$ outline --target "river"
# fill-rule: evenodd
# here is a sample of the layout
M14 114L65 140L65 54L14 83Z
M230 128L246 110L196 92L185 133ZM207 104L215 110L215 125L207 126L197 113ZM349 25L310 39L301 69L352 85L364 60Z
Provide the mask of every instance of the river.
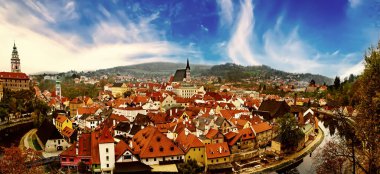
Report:
M319 123L320 128L323 130L324 134L324 138L320 145L310 154L304 157L302 161L299 163L292 166L287 169L286 170L284 173L288 173L297 174L297 173L304 174L311 174L316 173L314 163L314 158L321 149L325 146L327 142L333 138L337 134L337 130L333 130L332 134L331 132L330 134L329 124L327 120L323 121L324 120L320 120ZM284 172L280 172L278 173L282 173Z

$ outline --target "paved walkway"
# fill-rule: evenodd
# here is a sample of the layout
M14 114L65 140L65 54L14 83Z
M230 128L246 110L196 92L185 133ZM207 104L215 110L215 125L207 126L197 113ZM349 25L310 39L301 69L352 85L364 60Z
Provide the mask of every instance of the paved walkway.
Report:
M25 134L21 139L20 141L19 148L24 149L24 148L28 149L30 148L34 150L36 150L34 146L33 147L33 143L30 144L29 141L29 139L30 141L33 135L34 134L38 131L37 130L35 127L34 129L32 129Z
M285 156L283 160L270 164L260 168L245 168L240 170L239 172L244 173L266 173L273 170L277 170L285 167L299 160L299 158L302 158L309 153L319 146L319 145L322 141L324 137L324 133L322 129L320 127L318 133L318 134L315 139L315 140L308 144L306 147L299 151L288 156Z

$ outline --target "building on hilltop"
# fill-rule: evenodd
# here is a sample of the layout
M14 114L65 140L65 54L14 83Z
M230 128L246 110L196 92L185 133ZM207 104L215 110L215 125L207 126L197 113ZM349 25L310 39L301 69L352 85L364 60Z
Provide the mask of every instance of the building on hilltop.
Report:
M171 82L185 82L189 83L191 81L190 70L189 61L187 58L187 65L185 69L180 69L176 70L175 74L173 78L173 81Z
M2 84L3 87L12 90L28 90L29 88L29 78L26 74L21 72L19 55L18 54L17 48L14 43L11 60L11 72L0 72L0 80Z

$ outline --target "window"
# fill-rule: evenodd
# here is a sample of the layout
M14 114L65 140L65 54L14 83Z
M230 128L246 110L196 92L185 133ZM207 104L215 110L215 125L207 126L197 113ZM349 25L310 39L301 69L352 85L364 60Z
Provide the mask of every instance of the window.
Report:
M211 160L211 163L213 163L213 160Z
M154 161L156 161L156 158L154 158Z
M193 151L197 150L195 149L194 147Z
M226 161L226 158L224 158L224 161Z
M203 158L203 155L201 155L201 158Z
M109 164L107 164L107 169L109 166Z
M129 155L127 155L123 157L125 158L123 159L131 159L133 157Z
M66 161L66 158L64 157L63 156L62 161Z
M109 161L109 156L106 156L106 161Z
M199 150L200 152L200 147Z
M74 158L70 158L69 160L70 162L74 162Z
M187 157L190 159L190 156Z
M146 159L146 162L148 162L148 159Z
M109 151L107 147L106 149L106 153L110 152Z

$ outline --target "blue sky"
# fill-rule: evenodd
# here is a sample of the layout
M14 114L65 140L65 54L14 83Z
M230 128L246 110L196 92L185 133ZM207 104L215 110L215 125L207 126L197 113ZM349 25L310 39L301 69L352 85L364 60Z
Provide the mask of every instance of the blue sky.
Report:
M373 0L316 0L312 1L298 0L283 0L279 1L261 0L189 0L178 1L152 0L136 1L132 0L54 1L46 0L4 1L0 5L0 38L4 38L0 44L1 70L8 71L12 46L15 39L20 54L22 70L27 73L34 73L44 71L93 70L118 66L157 61L184 62L189 58L191 64L217 64L232 62L243 65L268 65L274 68L291 72L309 72L333 77L337 75L345 76L351 73L357 74L363 69L362 58L368 47L375 44L380 37L380 3Z

